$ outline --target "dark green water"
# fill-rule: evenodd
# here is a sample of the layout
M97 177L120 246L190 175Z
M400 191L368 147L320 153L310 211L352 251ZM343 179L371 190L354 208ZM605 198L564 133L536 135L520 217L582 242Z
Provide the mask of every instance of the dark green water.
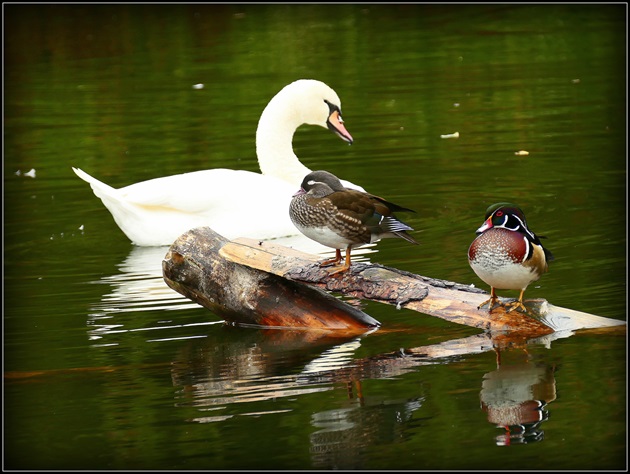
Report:
M356 141L350 148L323 129L304 127L294 137L295 152L308 167L328 170L418 212L406 220L417 229L418 248L397 240L382 241L370 260L416 273L486 288L467 265L466 251L489 203L516 201L556 257L548 273L528 289L526 297L547 298L553 304L616 319L626 320L626 5L447 5L311 5L225 6L5 5L4 226L4 467L10 469L432 469L625 469L627 445L626 332L568 334L504 351L499 369L492 350L434 359L392 359L397 350L475 339L478 331L405 310L368 302L364 310L384 324L380 330L351 341L298 333L227 327L217 317L167 289L158 272L165 250L132 247L91 189L70 170L74 165L116 187L151 178L216 166L256 171L255 128L265 103L283 86L299 78L316 78L332 86L342 98L345 124ZM499 416L528 398L548 401L538 423L526 422L523 435L513 426L510 447ZM440 138L458 131L459 139Z

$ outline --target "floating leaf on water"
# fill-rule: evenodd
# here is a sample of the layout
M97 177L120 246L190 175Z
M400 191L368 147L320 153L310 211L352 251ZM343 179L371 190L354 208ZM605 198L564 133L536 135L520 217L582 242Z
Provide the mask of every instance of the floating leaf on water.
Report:
M14 173L18 176L24 175L22 176L34 178L36 177L36 170L34 169L29 170L31 171L25 172L23 173L19 170Z

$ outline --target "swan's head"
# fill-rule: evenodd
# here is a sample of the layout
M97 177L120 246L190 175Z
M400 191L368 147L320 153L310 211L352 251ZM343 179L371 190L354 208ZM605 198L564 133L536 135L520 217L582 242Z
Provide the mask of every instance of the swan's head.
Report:
M316 125L330 129L345 141L351 144L353 139L349 132L345 129L341 113L341 100L334 90L324 83L320 81L309 79L301 79L287 85L274 97L267 108L279 118L279 114L286 114L286 118L292 122L295 129L303 124Z

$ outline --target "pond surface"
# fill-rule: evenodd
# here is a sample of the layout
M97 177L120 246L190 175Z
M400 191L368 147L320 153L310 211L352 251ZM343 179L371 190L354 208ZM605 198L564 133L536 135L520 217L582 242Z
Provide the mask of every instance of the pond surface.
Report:
M70 170L75 165L116 188L155 177L214 167L256 170L255 128L265 103L283 86L299 78L316 78L332 86L342 99L345 125L356 141L350 147L318 127L302 127L295 135L293 148L306 166L330 171L417 212L406 219L421 245L412 246L400 239L386 239L361 258L415 273L486 288L468 266L466 253L488 205L501 201L516 201L555 256L549 272L527 290L526 298L545 298L555 305L626 321L626 66L625 5L326 5L81 5L5 5L4 254L4 467L10 469L204 469L208 470L265 469L428 469L625 469L627 445L626 330L563 333L503 349L500 362L480 331L403 309L367 301L363 309L383 324L378 330L349 340L329 334L234 327L165 286L159 266L167 249L132 246L89 187ZM461 353L456 347L481 340L479 352ZM416 356L436 349L441 357Z

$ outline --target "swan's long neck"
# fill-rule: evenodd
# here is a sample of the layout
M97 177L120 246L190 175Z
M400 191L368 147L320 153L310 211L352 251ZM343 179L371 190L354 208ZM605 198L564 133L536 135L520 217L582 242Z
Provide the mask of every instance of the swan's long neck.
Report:
M292 144L293 136L298 127L304 123L297 107L286 98L275 96L263 112L260 118L256 134L256 145L258 160L262 174L272 176L289 182L299 188L303 178L311 171L302 164L294 153Z

